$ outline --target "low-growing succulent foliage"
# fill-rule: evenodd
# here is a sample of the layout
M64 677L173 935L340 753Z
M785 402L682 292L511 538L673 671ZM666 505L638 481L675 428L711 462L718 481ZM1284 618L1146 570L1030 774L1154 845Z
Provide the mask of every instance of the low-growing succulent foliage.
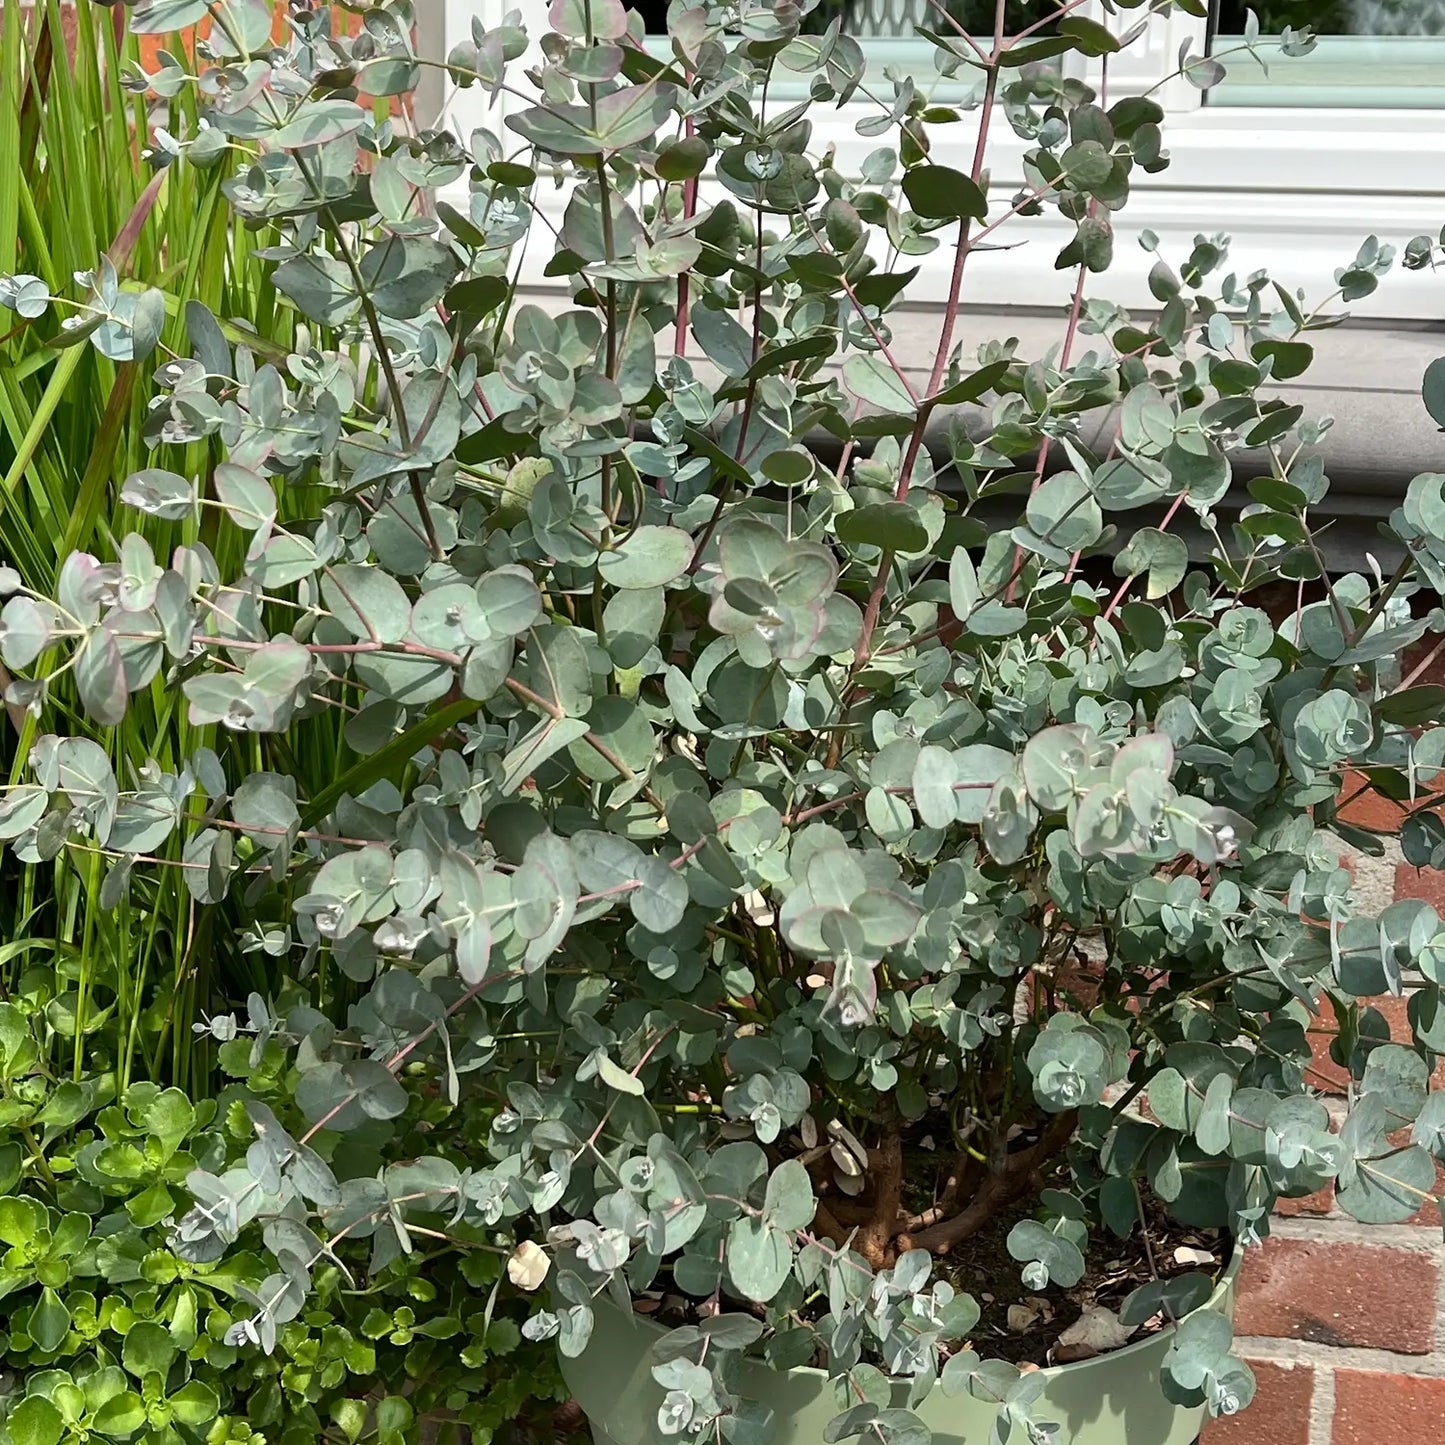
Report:
M1007 1244L1030 1288L1076 1282L1088 1254L1156 1208L1247 1243L1266 1232L1273 1200L1336 1182L1340 1205L1361 1221L1404 1220L1432 1197L1445 1113L1426 1081L1444 1045L1445 922L1423 901L1362 917L1337 852L1379 844L1338 817L1342 783L1403 802L1407 857L1433 865L1445 851L1432 801L1445 761L1440 689L1401 675L1401 653L1442 626L1421 589L1445 590L1445 476L1418 477L1378 543L1388 571L1327 579L1312 520L1328 482L1316 446L1329 426L1274 390L1306 369L1323 310L1370 293L1394 252L1372 238L1312 304L1268 276L1231 273L1222 236L1155 263L1147 316L1089 296L1133 181L1168 164L1153 98L1108 94L1108 58L1181 0L1087 20L1072 5L1015 35L932 31L938 74L978 81L970 106L933 104L930 78L873 74L839 25L804 34L809 4L673 5L668 47L650 51L619 0L553 0L545 36L510 16L439 58L416 55L405 0L374 4L349 36L326 6L290 7L279 40L263 0L141 0L129 21L146 33L213 19L206 41L170 50L136 90L196 86L207 124L156 142L154 164L226 166L225 192L296 312L345 344L268 361L193 305L183 353L158 354L152 307L98 262L84 301L93 344L156 365L155 441L209 441L226 459L201 474L142 469L119 489L115 553L69 556L52 597L7 582L2 653L22 706L75 695L92 720L117 723L138 694L181 693L193 724L288 738L339 724L363 767L306 792L289 772L199 750L182 766L119 777L93 740L49 732L0 806L0 834L23 859L99 849L116 898L175 840L196 906L245 899L297 984L206 1026L249 1090L211 1115L139 1085L96 1117L106 1142L75 1154L76 1187L120 1196L136 1225L171 1225L170 1243L122 1279L122 1303L185 1368L109 1363L65 1397L76 1412L222 1409L218 1386L182 1382L214 1350L286 1391L418 1332L413 1260L458 1242L485 1287L504 1247L512 1284L550 1291L522 1332L582 1352L603 1293L620 1303L662 1281L701 1308L659 1346L660 1432L762 1442L769 1413L739 1388L739 1360L825 1364L839 1388L833 1435L912 1445L927 1433L885 1377L998 1402L999 1438L1050 1438L1037 1378L968 1347L979 1308L932 1260L1035 1194ZM1009 341L955 343L958 300L1004 225L1040 213L1069 234L1057 261L1074 298L1057 348L1030 357ZM1175 1402L1233 1412L1254 1390L1203 1275L1146 1285L1123 1317L1182 1316L1161 1386ZM86 1314L57 1281L88 1248L57 1196L4 1217L31 1291L24 1350L45 1353ZM495 127L407 132L390 106L430 67L499 106ZM936 358L903 355L893 328L921 260L938 251L950 278ZM905 1200L903 1140L928 1129L955 1160L948 1187L920 1211ZM1352 1083L1341 1129L1311 1092L1309 1031L1327 1020ZM1025 144L1025 186L1010 202L987 184L988 133L1004 124ZM877 150L818 153L813 108L843 108ZM1414 1044L1395 1043L1368 999L1409 989ZM541 245L555 289L541 302L516 294L518 267ZM32 326L57 302L22 276L2 296ZM462 1306L443 1317L485 1354L497 1325ZM346 1281L352 1267L387 1285L357 1326ZM1179 73L1206 87L1221 61L1184 52ZM1111 441L1093 448L1082 423L1115 407ZM221 570L217 542L241 532L244 564ZM1292 600L1273 619L1258 589L1283 581ZM158 555L154 528L178 520L188 538Z

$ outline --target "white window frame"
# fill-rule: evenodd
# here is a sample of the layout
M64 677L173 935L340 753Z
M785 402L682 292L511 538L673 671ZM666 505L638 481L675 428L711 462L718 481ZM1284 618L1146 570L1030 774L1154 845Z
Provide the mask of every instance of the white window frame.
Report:
M1182 260L1199 234L1231 236L1229 268L1242 277L1263 269L1317 305L1335 289L1334 277L1369 233L1401 248L1413 235L1438 232L1445 219L1445 176L1438 159L1445 146L1445 110L1211 105L1183 79L1166 80L1186 39L1199 54L1207 43L1205 21L1178 14L1152 22L1147 36L1110 60L1107 97L1151 92L1167 112L1163 138L1172 163L1156 177L1135 173L1130 201L1116 221L1115 265L1092 291L1132 308L1152 307L1146 277L1155 260L1136 243L1143 229L1155 232L1165 256ZM1055 270L1054 259L1072 227L1050 213L999 229L998 240L1024 244L979 256L967 280L965 305L1055 308L1068 300L1073 274ZM468 37L474 13L489 27L499 24L507 10L521 10L533 36L546 30L546 0L424 0L418 41L425 54L442 55ZM1408 273L1397 265L1370 297L1347 308L1355 316L1388 319L1445 319L1445 285L1429 274ZM853 103L840 109L818 106L813 118L815 147L836 146L839 169L849 171L879 142L857 135L853 124L873 106ZM492 105L476 86L449 94L446 115L464 140L477 125L503 135L503 117L522 103L504 94ZM1001 119L996 121L988 155L992 200L1001 211L1018 191L1024 147ZM971 113L962 122L932 129L934 160L968 169L976 135ZM951 258L946 245L924 258L909 299L937 303L946 299ZM521 279L526 286L560 286L541 277L545 254L525 257ZM543 210L560 218L564 196L545 192L538 197ZM1099 9L1096 18L1119 29L1131 24L1136 11L1110 18ZM1089 80L1098 85L1098 62L1091 62Z

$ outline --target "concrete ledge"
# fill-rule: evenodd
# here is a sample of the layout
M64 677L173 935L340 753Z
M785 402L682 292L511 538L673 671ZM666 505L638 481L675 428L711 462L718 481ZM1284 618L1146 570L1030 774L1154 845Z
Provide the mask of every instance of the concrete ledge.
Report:
M1445 439L1424 408L1419 391L1426 366L1445 353L1445 321L1347 320L1310 334L1316 360L1304 377L1269 388L1271 394L1303 406L1309 419L1334 418L1321 447L1331 491L1313 513L1324 526L1320 547L1331 569L1352 570L1363 565L1367 552L1388 569L1397 561L1400 549L1379 534L1414 475L1445 468ZM1040 359L1062 341L1067 318L1059 308L960 308L954 336L967 356L984 341L1016 337L1020 356ZM920 389L925 388L943 317L940 306L921 304L900 307L888 314L892 355ZM1236 485L1217 510L1226 518L1250 500L1244 484L1269 472L1266 455L1246 450L1232 455ZM1082 440L1095 452L1107 451L1117 424L1117 409L1106 409L1082 418ZM562 290L523 289L517 298L557 312L571 308L570 297ZM936 458L947 456L944 434L951 415L939 411L924 438ZM1181 517L1174 526L1201 556L1210 544L1208 536ZM840 456L837 440L822 433L812 442L824 460ZM1015 520L1011 501L994 509L979 508L985 520ZM712 368L690 343L687 355L701 377L708 380ZM1120 519L1148 526L1161 514L1142 508ZM977 407L957 410L972 431L986 414ZM670 327L657 337L659 356L673 347ZM1094 338L1080 336L1075 355L1085 352ZM1055 449L1053 465L1064 466L1061 449Z
M1399 497L1414 474L1445 469L1445 440L1422 405L1420 390L1425 367L1445 353L1445 322L1346 321L1310 335L1316 358L1307 374L1269 389L1272 394L1304 406L1308 417L1333 416L1334 424L1321 448L1334 488L1344 495ZM954 334L966 347L991 338L1016 336L1022 356L1041 357L1062 340L1066 321L1056 310L1018 309L961 312ZM889 313L896 344L891 349L905 369L913 370L912 359L932 357L939 329L937 308L917 307ZM1088 441L1111 435L1116 421L1113 412L1101 414ZM1268 468L1258 454L1242 453L1240 467ZM1074 354L1087 350L1092 338L1080 336Z
M1332 569L1349 570L1362 566L1367 552L1388 568L1399 558L1399 548L1379 532L1416 474L1445 469L1445 439L1425 409L1419 393L1425 368L1445 351L1445 322L1346 321L1310 335L1316 359L1304 377L1269 388L1271 394L1304 406L1308 418L1333 417L1333 423L1320 447L1332 488L1313 513L1324 525L1320 549ZM1020 356L1041 357L1063 340L1066 319L1054 309L1014 308L999 310L961 310L954 333L967 352L989 339L1017 337ZM905 370L924 384L939 333L940 313L936 307L909 307L890 313L891 352ZM1268 455L1258 450L1233 454L1235 485L1218 509L1226 517L1250 501L1245 483L1269 472ZM1117 407L1083 418L1082 439L1094 452L1106 452L1117 427ZM940 413L925 438L936 457L947 454L943 438L951 418ZM1180 518L1174 526L1201 556L1211 542L1202 530ZM1142 527L1161 515L1146 508L1130 514ZM976 408L960 410L966 423L976 425L985 413ZM1084 354L1093 338L1080 336L1074 355ZM1001 504L995 515L1012 520L1009 507Z

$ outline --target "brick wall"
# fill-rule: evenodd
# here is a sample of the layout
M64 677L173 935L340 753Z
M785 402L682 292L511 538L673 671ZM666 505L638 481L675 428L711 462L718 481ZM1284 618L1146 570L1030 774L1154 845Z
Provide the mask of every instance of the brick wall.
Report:
M1269 1241L1246 1257L1235 1320L1240 1349L1255 1370L1260 1389L1255 1404L1241 1416L1208 1425L1201 1445L1382 1445L1439 1439L1445 1427L1445 1275L1438 1214L1432 1205L1406 1224L1364 1227L1338 1212L1328 1189L1305 1200L1283 1201ZM1445 874L1420 872L1405 864L1393 839L1382 858L1347 857L1364 911L1375 912L1397 898L1421 897L1445 910ZM1337 1101L1344 1073L1329 1057L1327 1025L1317 1022L1313 1084ZM1395 824L1389 805L1373 799L1352 809L1351 820L1382 828ZM1376 1000L1397 1039L1408 1042L1404 999Z
M141 62L147 71L154 71L159 65L159 51L164 48L175 49L174 37L167 35L138 36ZM60 0L62 25L68 53L73 57L77 30L74 0ZM110 23L118 35L124 30L126 8L117 2L109 12L97 7L94 18L95 25ZM286 33L284 0L269 0L275 11L272 30L274 39L282 40ZM357 33L363 22L361 14L336 11L347 34ZM32 24L35 12L44 9L43 0L19 0L22 12ZM184 45L189 49L189 38L193 33L208 34L213 22L204 19L200 25L182 33Z

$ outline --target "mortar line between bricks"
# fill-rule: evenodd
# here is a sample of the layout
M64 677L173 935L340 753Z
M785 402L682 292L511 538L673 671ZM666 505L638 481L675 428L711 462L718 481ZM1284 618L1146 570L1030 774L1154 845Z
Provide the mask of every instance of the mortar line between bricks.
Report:
M1313 1381L1309 1422L1308 1445L1332 1445L1335 1404L1335 1372L1328 1368L1316 1368L1312 1370Z
M1363 1225L1340 1212L1326 1216L1282 1216L1271 1219L1270 1237L1318 1244L1329 1243L1355 1247L1401 1249L1438 1259L1441 1253L1438 1231L1430 1227L1409 1224ZM1441 1295L1441 1304L1445 1307L1445 1294ZM1445 1274L1441 1284L1445 1287Z
M1445 1268L1438 1272L1436 1306L1432 1337L1434 1351L1437 1355L1445 1350ZM1435 1231L1430 1229L1425 1231L1435 1240ZM1423 1226L1412 1226L1418 1228Z
M1445 1356L1439 1351L1424 1355L1404 1355L1381 1349L1353 1346L1334 1346L1296 1339L1259 1336L1240 1336L1235 1341L1236 1352L1245 1358L1287 1364L1305 1364L1320 1369L1353 1369L1432 1378L1445 1378Z

